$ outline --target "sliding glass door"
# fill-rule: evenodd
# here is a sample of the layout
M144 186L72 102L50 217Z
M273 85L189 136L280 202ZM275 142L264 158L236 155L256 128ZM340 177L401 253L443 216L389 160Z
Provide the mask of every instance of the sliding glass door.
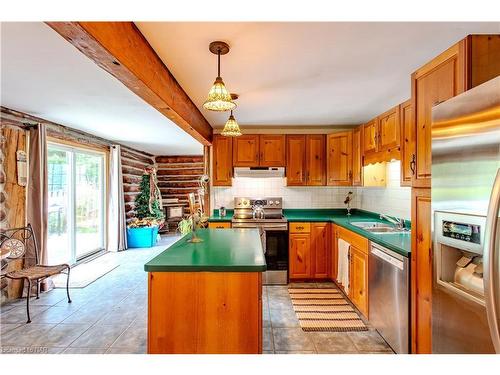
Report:
M57 144L49 143L48 148L48 252L50 264L63 263L73 264L87 256L104 249L105 233L105 179L104 175L105 159L105 154Z

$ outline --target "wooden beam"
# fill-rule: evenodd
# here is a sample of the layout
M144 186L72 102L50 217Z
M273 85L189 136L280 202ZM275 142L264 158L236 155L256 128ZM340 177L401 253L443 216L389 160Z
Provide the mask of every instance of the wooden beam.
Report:
M102 68L111 74L132 91L204 145L211 145L213 129L138 29L133 22L47 22L48 25L89 58Z

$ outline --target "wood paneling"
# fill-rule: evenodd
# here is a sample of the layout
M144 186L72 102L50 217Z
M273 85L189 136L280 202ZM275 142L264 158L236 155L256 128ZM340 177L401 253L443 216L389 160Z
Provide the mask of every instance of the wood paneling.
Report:
M286 170L287 186L303 186L307 184L306 177L306 135L287 135L286 140L287 144L286 148L287 152L286 161Z
M431 353L432 348L431 343L432 291L432 251L431 228L431 190L424 188L422 189L412 188L412 205L411 209L412 215L412 228L411 273L411 285L412 327L412 353Z
M312 223L311 228L310 240L312 265L311 276L316 279L328 279L330 272L330 224L325 222L323 223Z
M470 88L474 87L500 75L500 34L494 35L469 35L465 40L468 53L469 62L468 64L468 81L467 86Z
M410 99L400 105L400 114L401 136L401 175L400 186L411 186L413 172L415 169L415 132L413 111Z
M362 147L362 125L353 130L352 135L352 186L363 186L363 177L362 160L363 156Z
M324 186L326 183L326 154L325 150L326 144L325 139L325 135L320 134L316 135L306 135L306 177L307 185L312 186Z
M291 233L289 236L289 279L306 279L311 278L311 255L310 246L311 242L309 233Z
M155 52L133 22L47 22L47 24L94 62L116 78L132 91L204 145L211 145L213 129Z
M350 246L350 263L349 276L350 280L349 291L349 298L365 317L369 318L368 303L368 254L358 249L354 246Z
M259 165L259 135L243 135L238 137L234 138L233 143L233 167L254 167Z
M231 272L155 272L148 275L149 287L148 310L148 354L257 354L262 352L262 286L261 273L247 272L243 273Z
M352 132L348 131L348 132L335 133L327 135L327 184L334 186L351 186L352 182Z
M214 135L213 142L213 171L212 182L213 186L232 186L232 181L233 169L232 165L233 149L233 143L232 138L219 135Z
M259 135L260 152L259 165L265 167L284 167L286 164L286 150L285 135L277 135L270 134L266 135Z

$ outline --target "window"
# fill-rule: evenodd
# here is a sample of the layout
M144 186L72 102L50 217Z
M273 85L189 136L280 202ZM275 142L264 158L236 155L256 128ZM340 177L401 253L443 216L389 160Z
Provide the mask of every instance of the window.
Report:
M105 235L105 185L104 170L105 154L101 152L85 150L64 145L48 143L48 256L49 264L67 263L72 264L85 257L104 249Z

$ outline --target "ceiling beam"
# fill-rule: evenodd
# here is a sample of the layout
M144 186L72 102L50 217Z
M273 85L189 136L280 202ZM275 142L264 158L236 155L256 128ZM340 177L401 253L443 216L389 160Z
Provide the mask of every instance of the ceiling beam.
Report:
M210 145L212 141L213 129L205 118L188 96L133 22L47 22L48 25L89 58L102 68L111 74L132 91L204 145Z

